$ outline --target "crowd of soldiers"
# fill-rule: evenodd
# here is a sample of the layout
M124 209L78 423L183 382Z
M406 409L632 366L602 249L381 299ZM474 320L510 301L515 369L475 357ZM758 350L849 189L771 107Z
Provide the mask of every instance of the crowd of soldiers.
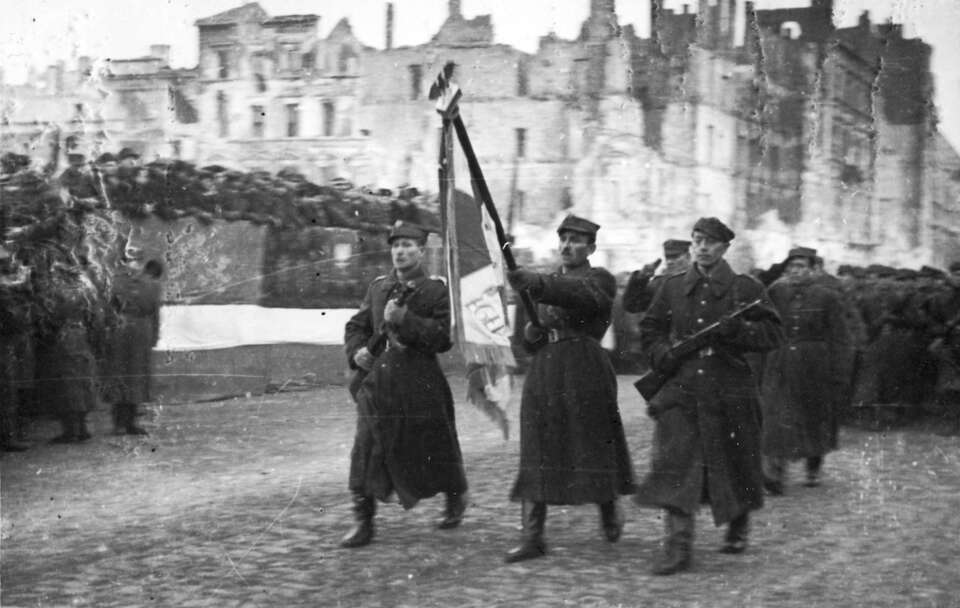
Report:
M55 160L38 169L27 156L9 152L0 157L0 234L0 333L3 343L0 353L0 448L11 451L25 449L23 420L26 415L54 416L64 427L56 442L78 442L90 437L85 415L105 401L111 405L117 432L142 434L135 421L137 405L149 400L150 349L158 340L163 261L141 259L144 252L128 244L117 230L117 222L154 216L166 221L190 217L199 222L242 220L283 230L297 230L307 226L330 226L384 233L399 219L437 230L440 220L428 209L429 201L415 189L402 187L399 192L359 189L343 179L321 187L290 167L273 175L265 171L238 172L216 165L200 167L180 160L157 160L143 164L135 151L125 147L116 154L105 152L92 161L72 150L66 156L69 165L59 172Z
M736 557L748 549L752 512L764 507L766 497L788 494L788 466L799 460L805 464L804 487L819 487L827 455L838 448L838 423L843 409L924 398L923 373L934 388L926 388L955 413L957 392L951 390L960 297L960 264L949 273L888 271L878 266L863 272L846 267L838 278L827 274L814 248L794 247L781 262L755 276L736 273L723 258L736 234L716 217L699 218L689 239L664 242L665 272L657 275L660 259L630 274L620 298L624 312L638 316L640 357L648 369L635 383L654 422L648 473L636 478L619 411L618 385L610 358L601 345L619 292L616 278L604 268L590 265L600 225L570 214L557 227L559 267L545 271L519 267L506 272L511 288L525 297L526 321L517 322L517 338L530 357L521 395L519 464L509 499L520 504L520 542L503 556L508 564L547 556L545 525L549 505L596 505L603 539L613 544L622 537L624 516L618 499L629 494L640 507L662 509L666 536L650 572L663 577L692 569L696 513L706 504L715 525L725 527L720 553ZM445 508L436 528L451 531L463 521L468 487L449 388L435 356L451 348L448 295L441 282L425 277L422 264L427 235L418 228L399 225L388 236L395 269L372 282L359 310L345 326L345 352L356 381L350 390L358 408L349 482L355 522L340 544L350 550L374 542L377 504L397 497L404 508L412 508L422 499L444 492Z
M810 261L809 282L835 293L843 316L843 333L841 343L847 358L833 383L838 393L837 414L841 422L883 425L923 416L941 416L945 419L941 430L948 434L960 434L960 378L955 360L960 350L960 262L954 262L946 271L926 265L917 270L875 264L865 267L841 264L834 275L826 271L823 260L814 249L798 248ZM666 277L689 266L688 240L672 239L663 243L664 269L659 259L634 272L631 289L626 290L616 313L615 325L618 359L634 362L640 359L639 320L660 283ZM750 273L769 289L792 282L785 272L788 261L780 261L765 269L755 269ZM624 276L620 284L626 286L630 277Z
M144 217L150 214L168 220L189 216L208 223L215 219L242 220L279 227L329 226L368 230L383 233L396 221L402 220L437 229L440 223L435 215L424 210L429 201L414 188L402 187L395 193L388 189L373 190L356 187L345 179L335 179L328 185L318 185L293 168L283 168L275 174L263 170L237 171L216 164L199 167L187 161L160 159L141 165L137 153L125 147L116 155L105 153L89 164L82 154L68 154L70 165L60 177L61 182L77 198L95 197L103 191L113 207L130 217Z

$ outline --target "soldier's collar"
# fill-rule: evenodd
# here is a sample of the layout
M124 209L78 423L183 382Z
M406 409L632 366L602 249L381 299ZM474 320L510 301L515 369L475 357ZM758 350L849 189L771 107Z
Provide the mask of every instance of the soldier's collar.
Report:
M420 264L415 268L402 273L395 268L391 270L390 276L396 283L401 281L405 282L414 281L418 283L426 278L426 274L422 264Z
M684 276L684 284L685 292L688 296L700 281L705 281L713 293L718 297L722 297L731 286L735 277L735 275L726 260L721 259L708 277L701 273L696 264L692 264Z

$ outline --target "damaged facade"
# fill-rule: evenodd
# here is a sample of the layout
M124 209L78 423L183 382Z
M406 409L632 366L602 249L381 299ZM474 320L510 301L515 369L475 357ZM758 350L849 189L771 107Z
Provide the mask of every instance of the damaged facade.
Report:
M818 247L832 267L840 263L944 266L955 258L960 227L960 162L950 144L936 131L929 45L906 37L898 24L873 24L865 13L855 27L835 28L830 0L815 0L805 8L758 10L749 2L738 17L736 0L700 1L695 10L669 11L652 2L650 37L618 24L614 0L590 0L590 15L573 41L545 33L534 54L496 43L490 16L463 17L459 0L449 0L447 19L431 40L417 46L393 47L393 5L388 3L384 49L363 46L343 20L321 39L319 15L271 16L254 2L197 21L200 66L193 70L169 70L158 46L148 59L109 62L107 74L87 96L88 129L95 125L112 150L126 144L144 153L249 169L277 170L292 165L317 182L339 177L375 187L413 186L425 191L435 191L439 120L426 91L445 62L457 63L455 79L464 92L461 109L492 193L519 245L548 256L557 219L573 210L604 225L597 262L622 272L659 256L661 240L685 236L698 215L719 215L739 233L729 257L742 270L776 261L793 243ZM32 126L4 127L4 137ZM737 20L746 21L745 34L737 36ZM458 167L459 184L465 188L466 170ZM3 112L9 126L20 115Z

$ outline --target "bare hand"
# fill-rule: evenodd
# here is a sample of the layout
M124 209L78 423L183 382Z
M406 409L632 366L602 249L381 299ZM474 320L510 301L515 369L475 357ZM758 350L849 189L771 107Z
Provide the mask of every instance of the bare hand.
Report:
M386 305L384 311L384 317L385 321L395 324L401 323L407 311L407 305L398 305L395 300L389 300Z
M372 367L374 361L374 357L366 347L361 347L355 354L353 359L357 366L366 371L369 371Z

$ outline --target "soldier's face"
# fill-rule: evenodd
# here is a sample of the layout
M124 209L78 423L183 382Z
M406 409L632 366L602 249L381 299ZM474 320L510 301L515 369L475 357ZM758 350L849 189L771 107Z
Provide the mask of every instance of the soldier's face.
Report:
M558 249L562 264L566 268L576 268L586 263L587 259L595 250L597 245L585 234L567 230L559 234L559 244Z
M685 270L690 266L690 253L685 251L685 253L673 256L669 256L665 257L664 273L667 274L667 273L671 274Z
M399 237L394 239L391 243L391 254L394 267L398 270L402 271L406 271L414 268L421 263L424 253L424 247L415 239Z
M719 262L729 247L729 243L714 238L700 231L694 231L692 235L692 244L691 249L694 259L699 266L705 269L711 268Z
M789 278L798 279L810 276L812 272L812 267L808 259L798 257L789 260L785 268L785 273Z

